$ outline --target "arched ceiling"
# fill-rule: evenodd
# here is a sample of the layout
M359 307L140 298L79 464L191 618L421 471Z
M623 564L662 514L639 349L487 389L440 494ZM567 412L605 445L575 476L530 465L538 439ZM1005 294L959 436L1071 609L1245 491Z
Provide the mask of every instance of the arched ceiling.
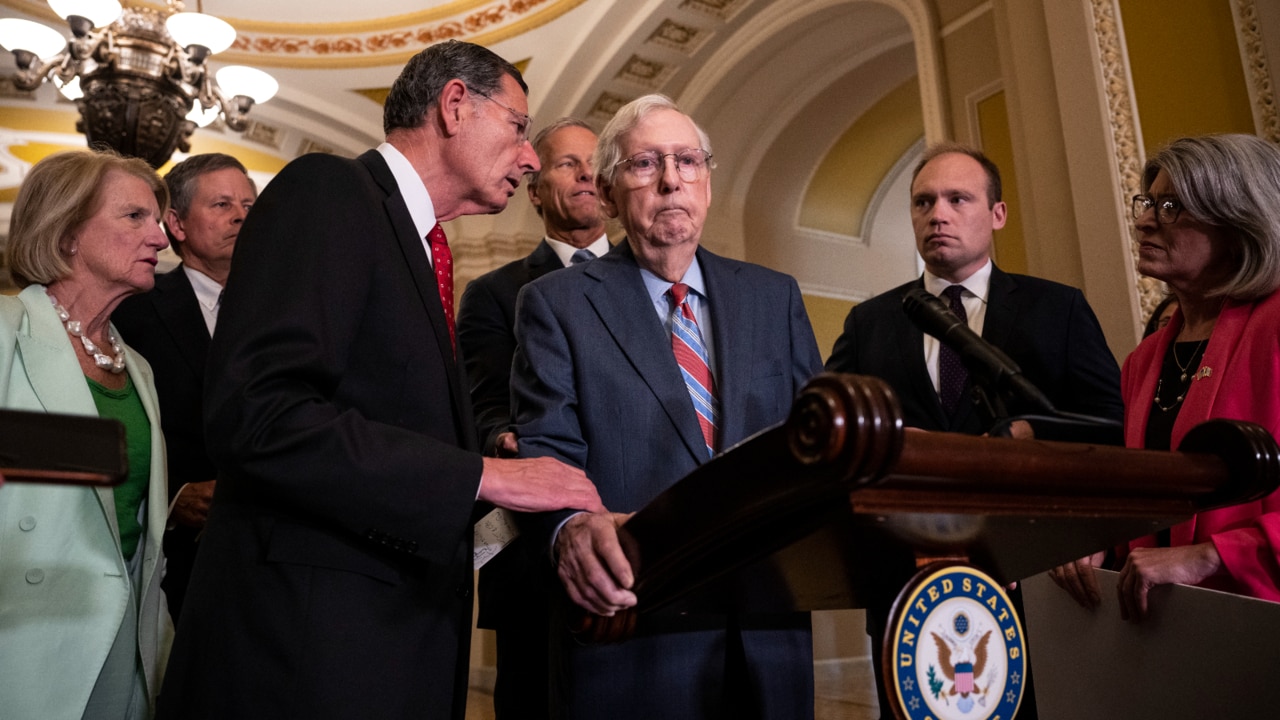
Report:
M211 127L195 133L258 151L264 144L282 163L304 152L318 150L354 155L382 141L380 99L410 55L429 43L453 37L478 42L523 67L536 125L574 114L601 128L617 107L642 94L659 91L673 97L710 131L718 162L708 247L723 253L769 263L778 260L745 225L750 197L786 197L790 205L776 209L781 221L770 230L785 231L794 224L802 187L844 130L889 90L918 74L926 135L939 136L942 114L936 57L937 23L934 0L374 0L202 0L200 10L227 20L238 30L237 44L212 59L213 64L250 64L268 71L281 83L279 95L251 111L252 126L243 136ZM521 196L502 215L459 219L457 236L488 247L518 248L542 232L537 218ZM46 85L32 98L0 97L0 111L16 107L49 109L73 118L76 111ZM0 16L21 16L58 27L62 24L43 0L0 0ZM0 52L0 76L13 71L13 55ZM158 0L123 2L163 9ZM829 278L814 278L814 284L829 288ZM805 283L802 268L786 266ZM487 263L478 255L476 271Z

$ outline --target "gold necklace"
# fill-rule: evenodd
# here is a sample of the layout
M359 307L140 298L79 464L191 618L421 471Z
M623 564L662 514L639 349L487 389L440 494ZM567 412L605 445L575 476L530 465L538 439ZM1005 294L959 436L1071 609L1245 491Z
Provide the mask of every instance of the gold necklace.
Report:
M1182 393L1177 396L1174 401L1167 406L1161 403L1160 399L1162 388L1163 379L1159 379L1154 398L1154 404L1163 412L1169 412L1180 405L1185 398L1190 386L1189 384L1183 389Z
M1208 338L1206 337L1198 343L1189 359L1185 365L1178 359L1177 342L1173 342L1172 352L1173 358L1181 373L1179 382L1186 383L1188 378L1188 371L1195 360L1202 347Z

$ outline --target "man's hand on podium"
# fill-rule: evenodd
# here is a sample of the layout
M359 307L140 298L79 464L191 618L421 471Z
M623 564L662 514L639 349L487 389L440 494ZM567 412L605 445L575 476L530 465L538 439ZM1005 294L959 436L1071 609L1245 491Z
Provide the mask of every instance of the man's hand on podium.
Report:
M618 538L617 528L629 518L629 514L584 512L571 517L560 530L556 538L559 576L573 602L596 615L610 617L620 610L634 606L638 600L631 589L635 581L631 566L624 553Z
M1084 607L1091 610L1097 608L1101 601L1100 591L1093 569L1103 564L1106 552L1102 551L1061 566L1049 571L1050 578Z

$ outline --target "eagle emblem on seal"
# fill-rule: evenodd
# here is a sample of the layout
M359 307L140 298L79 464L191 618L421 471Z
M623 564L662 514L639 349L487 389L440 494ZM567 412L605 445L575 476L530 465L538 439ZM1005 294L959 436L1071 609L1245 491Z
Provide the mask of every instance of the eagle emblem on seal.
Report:
M942 674L950 683L950 687L945 694L952 697L959 695L956 708L965 713L972 709L975 697L985 707L985 689L978 683L986 669L988 654L988 645L992 632L988 630L974 642L957 641L934 632L930 633L937 648L937 658ZM942 688L936 688L935 697L941 694Z

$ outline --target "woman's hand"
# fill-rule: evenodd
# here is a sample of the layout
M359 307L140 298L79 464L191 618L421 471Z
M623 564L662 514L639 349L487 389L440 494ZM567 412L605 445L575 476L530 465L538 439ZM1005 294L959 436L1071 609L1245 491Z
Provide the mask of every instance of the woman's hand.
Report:
M1103 563L1105 556L1105 550L1055 568L1049 571L1050 578L1061 588L1069 594L1082 606L1090 610L1095 609L1101 602L1099 587L1093 569Z
M1131 551L1120 574L1117 587L1122 619L1140 622L1147 615L1149 591L1155 586L1172 583L1194 585L1217 572L1221 567L1221 558L1211 541L1194 545L1169 548L1137 548Z

